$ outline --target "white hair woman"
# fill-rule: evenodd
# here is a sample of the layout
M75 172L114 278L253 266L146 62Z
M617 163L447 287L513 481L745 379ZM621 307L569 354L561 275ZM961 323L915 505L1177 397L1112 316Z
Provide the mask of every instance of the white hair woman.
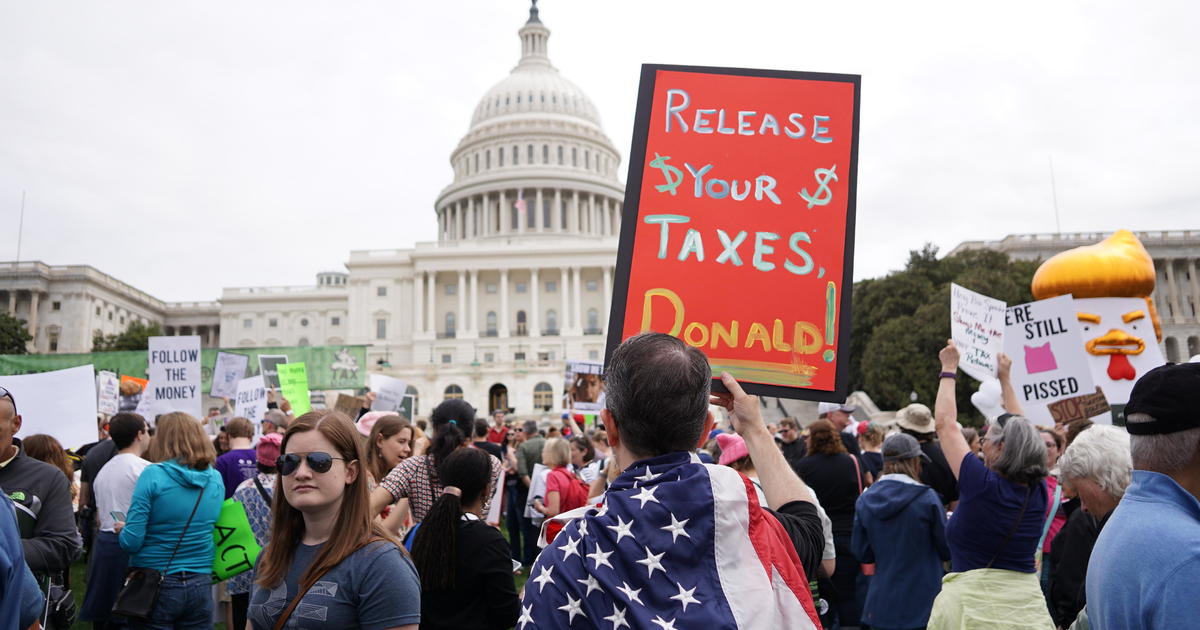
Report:
M1090 555L1101 529L1123 496L1132 479L1132 464L1129 435L1122 429L1105 425L1095 425L1080 433L1058 461L1061 481L1077 493L1081 507L1070 513L1066 524L1053 544L1051 556L1051 574L1049 602L1052 616L1057 626L1066 628L1072 624L1086 603L1085 582Z
M1052 626L1036 571L1034 556L1041 536L1048 502L1045 478L1048 472L1045 446L1033 425L1021 413L1009 376L1012 361L1001 354L999 374L1006 413L990 422L982 447L984 462L974 456L958 427L955 390L959 353L951 340L939 354L942 367L935 406L936 431L944 454L959 485L959 505L945 528L951 554L951 573L943 579L943 588L935 602L928 625L929 629L959 628L972 624L982 627L1041 630Z

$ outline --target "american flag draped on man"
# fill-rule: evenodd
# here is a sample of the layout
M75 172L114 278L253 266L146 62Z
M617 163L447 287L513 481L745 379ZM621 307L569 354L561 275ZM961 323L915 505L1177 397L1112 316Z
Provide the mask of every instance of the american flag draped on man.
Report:
M788 533L772 513L760 508L754 487L746 477L728 467L701 464L691 453L676 452L636 462L611 485L601 505L582 508L556 517L569 522L537 559L525 588L518 629L565 628L639 629L820 628L803 566ZM822 544L817 539L817 559Z

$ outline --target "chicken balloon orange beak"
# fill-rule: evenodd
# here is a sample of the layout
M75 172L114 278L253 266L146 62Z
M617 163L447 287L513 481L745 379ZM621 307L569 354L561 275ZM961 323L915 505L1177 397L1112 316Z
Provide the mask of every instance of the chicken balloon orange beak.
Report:
M1143 340L1118 329L1111 329L1106 333L1099 337L1089 340L1084 347L1088 353L1097 356L1120 354L1125 355L1139 355L1145 350L1145 344Z

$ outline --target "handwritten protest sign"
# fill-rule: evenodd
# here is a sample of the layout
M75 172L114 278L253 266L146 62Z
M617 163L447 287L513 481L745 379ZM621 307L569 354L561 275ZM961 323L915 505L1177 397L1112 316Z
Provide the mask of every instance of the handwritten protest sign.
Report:
M1093 393L1063 399L1049 404L1048 409L1055 423L1066 423L1076 420L1087 419L1109 413L1111 407L1099 385Z
M200 347L200 336L162 336L149 338L148 361L149 388L152 400L153 414L162 414L180 410L200 419L202 406Z
M111 416L119 412L119 380L116 373L101 370L96 376L97 390L97 410L99 413Z
M1047 404L1092 392L1095 388L1083 345L1072 298L1067 295L1010 307L1006 309L1004 343L1005 353L1013 359L1011 378L1017 396L1021 399L1024 415L1037 424L1053 425L1053 417Z
M262 374L239 381L236 392L235 405L235 415L247 418L255 423L261 422L267 410L267 394Z
M258 355L260 374L264 376L264 380L268 388L273 389L279 389L280 385L277 369L280 364L284 364L288 362L288 355Z
M339 393L335 402L334 409L352 418L356 418L365 401L363 398Z
M371 406L371 411L395 411L400 410L407 387L406 382L400 379L380 374L370 373L368 377L369 388L377 395Z
M66 448L76 448L97 440L96 422L97 404L93 366L85 365L56 371L33 374L0 376L0 386L10 391L16 403L16 412L23 417L18 437L25 437L39 433L52 435Z
M282 395L290 402L294 416L299 416L311 410L310 395L308 387L307 373L305 363L284 363L277 366L278 376Z
M252 569L261 550L247 517L243 504L231 498L224 501L213 531L215 548L213 572L216 579L223 580Z
M646 330L668 333L705 352L715 374L728 370L752 393L842 402L846 391L856 183L859 89L859 76L757 70L644 65L642 71L609 330L608 357L622 340Z
M982 381L997 377L998 356L1003 350L1006 304L951 282L951 336L960 353L960 369L975 379Z
M222 352L218 352L214 365L212 378L211 395L217 398L231 398L235 396L238 382L246 376L246 370L248 366L249 357L245 355Z

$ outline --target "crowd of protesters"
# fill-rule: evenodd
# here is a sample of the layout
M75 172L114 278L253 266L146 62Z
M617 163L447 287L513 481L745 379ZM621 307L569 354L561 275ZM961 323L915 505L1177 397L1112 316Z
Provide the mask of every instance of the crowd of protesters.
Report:
M212 409L204 420L174 412L151 419L123 412L103 422L101 440L72 455L47 434L17 438L22 422L15 396L0 388L0 628L66 627L74 616L71 588L84 593L77 618L98 628L208 628L222 615L228 628L601 628L782 627L898 630L921 628L1187 628L1200 614L1200 364L1167 365L1139 379L1125 409L1127 428L1080 422L1039 428L1023 416L1002 354L999 373L1005 411L977 430L959 425L955 394L959 354L951 342L941 351L935 407L913 403L889 421L857 421L853 405L821 402L815 418L788 418L768 427L758 400L727 375L713 375L702 352L666 335L645 334L622 343L608 363L604 409L584 426L582 416L512 422L502 409L483 420L464 399L445 400L420 421L364 407L356 417L321 409L295 417L281 398L259 424ZM261 552L252 568L213 586L214 530L227 498L239 503ZM158 576L149 612L123 615L135 575ZM85 584L70 584L69 567L83 556L87 563ZM710 390L715 377L727 393ZM519 592L516 575L530 580Z

